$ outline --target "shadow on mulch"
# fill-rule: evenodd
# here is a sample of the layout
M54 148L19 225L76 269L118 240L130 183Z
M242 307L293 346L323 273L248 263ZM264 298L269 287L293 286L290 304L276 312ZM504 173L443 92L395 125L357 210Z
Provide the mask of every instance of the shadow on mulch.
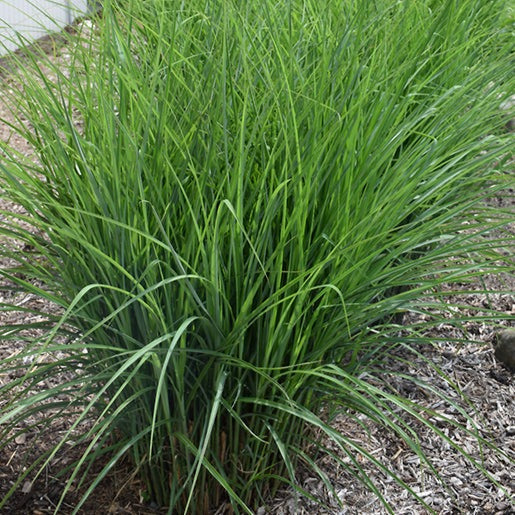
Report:
M116 466L99 484L81 508L78 513L82 515L104 515L108 514L131 515L153 515L164 514L168 511L164 508L158 508L143 501L144 486L140 479L134 477L134 469L131 465L129 460L125 459ZM65 487L67 478L57 477L52 470L51 464L32 484L29 479L22 483L10 498L6 506L0 509L0 514L19 515L33 515L54 514ZM111 457L107 456L95 462L88 473L89 483L81 486L78 491L71 489L66 495L58 510L59 515L70 515L93 480ZM0 456L0 499L2 499L11 487L25 457L17 457L16 449L11 456ZM83 449L78 446L71 452L67 451L66 462L73 462L81 457ZM57 457L51 461L57 462L61 459ZM32 451L32 455L37 454Z

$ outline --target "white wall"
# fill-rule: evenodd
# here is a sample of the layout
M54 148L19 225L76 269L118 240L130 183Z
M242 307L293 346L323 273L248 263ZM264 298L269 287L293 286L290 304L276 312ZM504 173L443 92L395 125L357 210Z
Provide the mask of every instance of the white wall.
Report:
M55 32L72 22L75 18L87 12L88 0L0 0L0 55L19 47L20 43L16 36L17 31L30 41L34 40L50 32Z

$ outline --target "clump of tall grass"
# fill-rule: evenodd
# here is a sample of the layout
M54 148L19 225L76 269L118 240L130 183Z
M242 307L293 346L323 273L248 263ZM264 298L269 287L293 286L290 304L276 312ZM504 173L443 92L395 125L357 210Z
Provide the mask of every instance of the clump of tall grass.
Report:
M0 410L2 444L8 443L27 415L52 409L50 419L75 413L71 429L51 451L32 464L18 480L41 469L84 426L82 459L69 470L69 486L85 483L90 462L102 457L107 465L85 492L86 497L121 457L129 453L146 484L148 497L176 513L204 513L226 501L238 512L251 513L285 482L297 486L294 472L301 461L319 471L306 449L315 443L311 429L316 428L352 459L340 462L380 495L360 467L359 454L384 468L374 457L332 428L321 418L321 410L357 410L396 434L423 456L415 436L397 410L430 425L412 404L368 384L367 373L389 346L398 314L416 304L422 293L445 280L467 277L496 260L495 250L480 234L503 223L502 213L488 213L477 203L507 183L502 170L509 142L501 130L507 118L499 107L511 88L508 23L505 2L308 0L235 2L214 0L105 2L93 29L69 35L70 63L66 69L34 52L17 72L24 91L11 93L20 117L14 128L36 151L35 163L4 144L1 168L2 194L24 206L27 215L2 213L2 233L30 244L37 260L14 254L19 266L1 271L17 289L32 291L64 308L62 318L50 317L43 335L27 340L22 354L3 360L1 369L25 371L0 389L7 402ZM42 388L45 379L60 372L65 377L57 387ZM22 338L23 325L1 332L4 339ZM447 263L447 259L466 255L467 267ZM474 223L463 230L474 212Z

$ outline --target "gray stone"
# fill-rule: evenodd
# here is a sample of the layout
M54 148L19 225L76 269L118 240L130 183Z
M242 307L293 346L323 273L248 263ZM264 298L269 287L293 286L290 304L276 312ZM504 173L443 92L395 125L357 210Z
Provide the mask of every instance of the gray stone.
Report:
M515 328L508 328L497 333L494 339L494 353L497 360L505 365L510 371L515 372Z

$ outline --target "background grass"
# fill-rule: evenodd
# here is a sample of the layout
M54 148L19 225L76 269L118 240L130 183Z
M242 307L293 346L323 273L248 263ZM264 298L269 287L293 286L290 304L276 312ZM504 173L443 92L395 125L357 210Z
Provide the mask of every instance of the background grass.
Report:
M29 413L54 409L51 419L80 411L61 443L19 477L41 468L88 420L93 422L78 440L89 443L82 460L73 467L69 484L86 479L89 463L107 452L111 458L88 492L127 451L147 485L148 497L175 512L206 513L228 499L236 511L252 513L284 482L297 486L294 472L300 462L315 467L307 446L314 444L324 451L324 441L314 439L314 427L352 459L349 468L376 493L381 495L359 465L358 454L385 468L371 455L322 420L320 411L360 412L392 431L425 459L407 417L431 425L409 401L375 388L366 377L393 346L400 312L419 306L421 295L443 281L463 279L495 265L498 255L482 234L514 217L478 204L513 181L505 173L510 140L503 130L509 115L499 108L513 90L510 20L505 1L290 1L286 3L160 0L107 2L92 28L69 35L70 66L64 69L33 50L17 72L25 87L11 98L19 113L15 130L30 142L39 158L34 164L4 144L1 179L4 195L26 207L27 217L4 212L1 232L31 244L38 261L4 251L20 265L1 272L20 289L34 292L64 308L62 319L49 318L46 335L28 342L23 354L3 361L3 370L23 368L22 357L31 357L33 364L19 379L1 387L3 395L12 400L0 409L3 445L15 437L9 432ZM47 376L66 371L61 385L33 393ZM23 326L3 332L3 338L18 338ZM494 246L501 247L514 243L500 237ZM30 223L37 232L24 229L19 220Z

